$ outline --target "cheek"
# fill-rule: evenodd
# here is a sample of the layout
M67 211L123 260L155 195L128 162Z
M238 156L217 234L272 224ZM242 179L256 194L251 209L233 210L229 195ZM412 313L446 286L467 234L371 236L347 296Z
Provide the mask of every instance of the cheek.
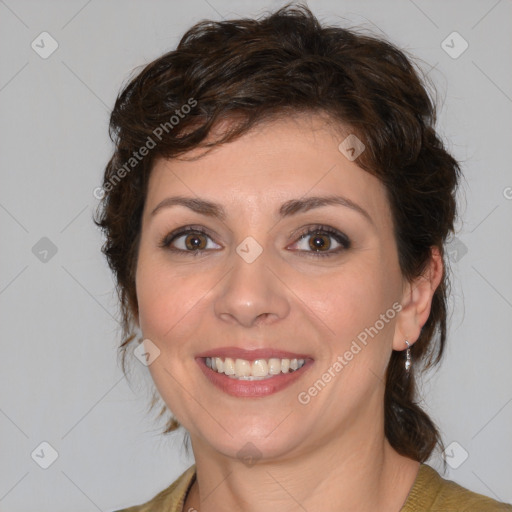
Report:
M388 254L390 250L381 247L363 250L338 267L314 276L291 268L283 269L285 282L291 282L292 295L285 289L274 288L274 292L282 294L294 309L300 310L311 319L338 350L342 350L367 329L371 328L398 298L399 271L392 254ZM189 265L173 265L162 255L141 244L136 276L136 280L140 327L144 336L165 345L168 350L179 351L187 344L178 343L179 340L194 340L194 334L212 313L212 301L223 284L219 282L223 272L214 266L207 268L201 266L201 272L192 272ZM393 326L393 322L386 322L378 334L383 335Z
M137 297L139 308L139 321L142 332L145 337L164 343L174 338L187 336L187 330L192 330L196 323L190 319L200 314L204 308L206 301L205 295L215 284L209 280L207 273L186 273L170 267L166 262L146 254L142 251L139 257L136 277Z
M330 279L325 279L325 293L323 299L317 296L319 316L329 327L327 353L327 363L332 363L341 357L342 371L334 386L344 393L349 390L354 397L373 392L376 376L384 374L390 357L397 312L393 307L399 298L398 288L399 278L394 267L386 268L380 265L376 258L361 258L360 263L354 264ZM323 365L318 372L323 373L326 369Z
M391 272L384 271L379 266L363 265L357 265L324 279L323 293L310 294L310 308L315 310L331 329L336 337L345 340L354 338L362 331L376 322L393 304L399 296L396 292L396 282L393 282Z
M157 264L142 254L139 258L136 277L137 297L139 308L139 321L141 329L145 337L152 338L165 328L164 324L168 324L167 330L171 327L172 318L167 317L169 308L172 312L174 304L169 304L168 301L173 299L174 294L169 292L173 288L172 283L167 282L162 275Z

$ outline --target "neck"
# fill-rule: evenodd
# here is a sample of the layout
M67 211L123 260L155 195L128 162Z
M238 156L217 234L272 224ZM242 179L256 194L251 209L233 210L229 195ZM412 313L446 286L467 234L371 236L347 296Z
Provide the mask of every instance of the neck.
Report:
M377 431L355 428L356 432L351 432L311 448L308 452L302 451L299 456L276 460L260 460L250 467L237 459L215 456L197 439L191 438L196 462L197 478L185 503L184 511L195 509L204 512L243 510L247 512L261 512L271 510L286 512L301 510L315 510L343 512L372 512L376 510L383 512L399 512L415 480L420 464L416 461L398 454L391 446L383 434L383 428L377 427Z

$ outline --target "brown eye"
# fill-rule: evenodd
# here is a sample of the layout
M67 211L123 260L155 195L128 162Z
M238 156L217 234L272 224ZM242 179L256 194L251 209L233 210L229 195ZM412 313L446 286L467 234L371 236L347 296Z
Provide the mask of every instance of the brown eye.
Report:
M300 252L316 257L331 256L338 254L349 248L351 243L348 237L334 228L319 225L311 228L300 236L299 240L294 244ZM333 248L333 243L337 244Z
M309 247L314 251L316 251L325 249L329 249L331 246L330 235L325 235L321 233L317 233L310 236Z
M211 238L202 228L182 228L169 234L160 242L159 246L167 249L171 251L184 254L189 253L196 255L204 251L211 249L213 248L207 245ZM214 249L221 248L216 243Z
M201 234L190 234L185 236L185 245L187 249L192 250L202 250L206 248L207 242L204 241L205 237Z

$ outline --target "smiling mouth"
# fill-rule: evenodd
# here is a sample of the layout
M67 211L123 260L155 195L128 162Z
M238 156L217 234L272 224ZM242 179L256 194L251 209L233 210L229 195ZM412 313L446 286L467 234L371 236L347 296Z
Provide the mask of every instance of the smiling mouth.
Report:
M269 379L277 375L291 373L301 368L305 365L306 359L271 358L267 359L257 359L253 361L238 358L204 357L205 365L216 373L223 374L233 379L240 380L262 380Z

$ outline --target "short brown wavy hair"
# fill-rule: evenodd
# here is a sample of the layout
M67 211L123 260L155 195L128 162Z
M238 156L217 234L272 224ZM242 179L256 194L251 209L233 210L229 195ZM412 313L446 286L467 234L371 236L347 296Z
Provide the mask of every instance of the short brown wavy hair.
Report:
M176 48L145 66L120 92L110 118L110 135L115 144L115 150L105 169L102 198L95 221L107 237L102 249L115 275L122 316L123 339L119 348L124 372L126 351L136 337L134 315L138 315L135 274L143 208L151 169L156 158L172 158L198 147L208 148L234 140L259 123L290 114L311 113L323 114L358 137L367 148L356 161L361 168L379 178L385 185L393 217L394 231L402 274L409 280L420 276L426 269L433 246L438 248L446 264L443 248L449 233L453 232L456 213L456 192L460 171L458 163L446 150L435 129L435 106L420 75L404 52L385 40L340 27L322 25L306 6L289 4L276 11L256 19L199 22L186 32ZM439 431L416 401L416 372L440 363L446 340L448 277L445 269L441 283L434 293L429 317L411 350L414 363L408 376L404 368L404 352L393 351L386 374L385 395L385 435L397 452L420 462L427 460L435 447L443 445ZM223 120L233 120L219 138L207 144L205 140L216 123ZM171 416L164 433L174 431L180 424Z

